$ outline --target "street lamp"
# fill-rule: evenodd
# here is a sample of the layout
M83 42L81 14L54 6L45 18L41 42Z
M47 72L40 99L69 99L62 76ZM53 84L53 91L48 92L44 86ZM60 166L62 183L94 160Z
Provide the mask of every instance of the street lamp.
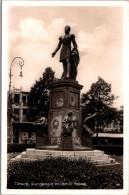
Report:
M24 60L20 57L15 57L12 61L10 67L9 80L9 95L11 92L11 82L12 84L11 79L12 75L13 76L11 72L12 72L12 68L14 64L20 64L19 65L21 69L20 74L19 76L22 77L23 76L22 73L22 68L24 64ZM16 60L17 60L17 61L16 62ZM16 63L14 63L14 62L15 62Z
M8 131L7 129L8 136L7 134L8 141L7 139L8 143L13 142L13 136L12 138L13 133L12 128L12 108L11 93L11 79L13 75L12 74L12 68L14 64L19 64L21 70L20 71L20 75L18 76L22 77L23 76L22 73L22 69L24 64L24 60L20 57L15 57L12 61L10 66L9 79L9 89L8 104Z

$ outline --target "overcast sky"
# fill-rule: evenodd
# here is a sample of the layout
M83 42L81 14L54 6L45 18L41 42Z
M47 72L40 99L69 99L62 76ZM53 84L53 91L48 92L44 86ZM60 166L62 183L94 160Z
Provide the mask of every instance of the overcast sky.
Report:
M93 6L89 7L84 6L82 7L46 7L42 6L36 7L24 6L14 7L8 7L8 64L9 67L14 57L20 56L24 59L23 78L19 77L20 68L15 63L12 69L12 85L19 89L22 85L24 91L29 91L34 82L40 78L46 67L51 66L54 71L56 77L60 78L62 73L62 63L59 62L59 50L54 58L51 58L51 54L55 49L58 43L59 36L64 34L64 29L65 25L71 25L71 33L75 35L76 40L80 54L80 63L78 67L78 72L77 81L84 86L81 92L85 93L89 90L92 83L97 81L98 76L102 77L107 82L112 84L112 93L119 97L114 106L118 107L124 104L122 95L123 91L123 50L123 7L97 7Z

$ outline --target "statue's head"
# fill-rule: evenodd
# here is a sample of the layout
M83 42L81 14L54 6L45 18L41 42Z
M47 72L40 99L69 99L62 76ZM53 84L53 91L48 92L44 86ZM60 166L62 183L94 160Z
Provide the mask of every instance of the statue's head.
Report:
M72 116L73 114L72 110L69 110L68 115L68 116Z
M68 26L65 26L64 31L65 29L65 33L69 33L71 29L70 26L66 25Z

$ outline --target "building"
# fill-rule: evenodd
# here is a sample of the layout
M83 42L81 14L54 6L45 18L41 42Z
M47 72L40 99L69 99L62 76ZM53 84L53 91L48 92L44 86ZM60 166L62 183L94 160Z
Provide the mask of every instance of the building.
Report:
M116 121L112 120L110 123L106 124L103 125L103 132L111 132L114 133L112 132L117 133L121 133L121 126L120 121Z
M31 139L34 143L36 140L36 134L35 130L33 126L33 122L29 122L27 118L28 111L29 109L28 104L28 100L29 92L26 92L21 89L23 88L19 89L13 88L12 92L11 93L11 129L10 133L11 139L11 143L25 143Z
M103 131L106 132L119 133L123 133L123 106L121 106L120 109L117 109L117 115L115 119L116 120L113 120L109 123L105 123L103 126Z

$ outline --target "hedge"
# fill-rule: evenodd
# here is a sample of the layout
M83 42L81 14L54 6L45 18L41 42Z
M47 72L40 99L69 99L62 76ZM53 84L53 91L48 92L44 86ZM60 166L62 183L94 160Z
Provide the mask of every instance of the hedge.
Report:
M35 148L35 144L24 144L14 143L10 143L12 144L8 144L7 147L7 153L9 153L22 152L24 151L28 148Z
M123 138L118 138L110 137L112 138L106 137L94 137L93 140L94 145L94 149L102 150L106 153L112 155L123 155Z
M67 158L60 158L62 157L55 158L49 157L51 158L45 158L47 159L41 161L27 162L13 162L8 165L7 186L8 189L122 189L123 187L123 179L122 170L115 170L97 167L93 164L83 159L76 160L78 159L71 160Z
M119 145L114 146L113 144L113 146L109 145L94 145L94 149L101 150L105 152L106 154L113 155L123 155L123 146Z
M123 138L120 138L116 137L118 138L110 137L93 137L94 146L95 145L115 145L113 146L117 145L121 145L122 147L123 143Z

